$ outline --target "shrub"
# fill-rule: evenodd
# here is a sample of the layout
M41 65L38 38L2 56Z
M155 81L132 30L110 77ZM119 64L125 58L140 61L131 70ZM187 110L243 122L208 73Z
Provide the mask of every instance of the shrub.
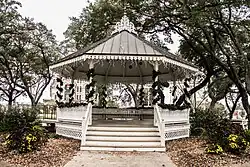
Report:
M12 107L14 108L9 108L5 113L3 117L2 124L1 128L3 132L8 132L13 131L19 128L29 124L32 123L37 120L38 112L38 110L34 108L21 109L16 107Z
M243 132L242 135L245 139L246 141L250 143L250 130L247 130Z
M37 111L35 108L27 109L11 108L6 114L4 120L5 132L6 130L9 134L6 138L5 143L7 147L11 150L16 150L20 153L23 153L35 150L37 149L48 140L47 139L44 129L40 126L40 122L38 121L37 120Z
M190 121L191 125L191 135L198 136L196 135L201 135L206 138L212 143L216 143L223 147L226 142L227 138L231 133L231 129L232 125L230 121L231 120L226 119L224 113L220 111L213 111L213 112L205 110L198 110L198 111L192 114L191 117Z
M5 113L3 109L2 109L0 105L0 132L3 132L4 131L4 127L3 129L4 125L3 121L4 122Z

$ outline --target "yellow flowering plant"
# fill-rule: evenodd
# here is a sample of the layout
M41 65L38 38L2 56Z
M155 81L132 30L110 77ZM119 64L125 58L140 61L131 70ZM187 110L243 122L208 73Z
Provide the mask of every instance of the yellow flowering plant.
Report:
M213 144L209 146L208 146L205 151L210 154L219 154L223 153L224 150L223 149L219 144Z
M240 153L245 151L248 146L249 148L250 144L244 137L240 135L230 134L228 138L227 137L228 141L228 151L229 151L236 154L240 154Z

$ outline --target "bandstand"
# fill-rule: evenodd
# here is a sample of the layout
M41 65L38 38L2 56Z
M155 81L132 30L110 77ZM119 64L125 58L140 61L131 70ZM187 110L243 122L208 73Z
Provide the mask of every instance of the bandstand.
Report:
M194 65L164 50L137 36L134 25L129 20L126 14L115 27L115 31L108 37L83 49L63 58L56 63L50 66L51 71L65 78L78 79L89 81L88 87L87 104L83 103L74 103L73 99L69 99L69 103L58 102L56 129L57 134L68 137L81 140L81 150L98 150L121 151L165 151L165 141L181 138L189 137L190 124L189 123L189 109L175 110L160 107L157 103L162 103L159 92L154 93L155 102L152 108L147 108L143 107L137 108L108 108L104 106L93 107L93 94L96 82L104 84L111 83L125 83L129 84L138 83L143 87L144 84L155 84L154 90L160 86L154 83L164 83L178 80L181 81L199 71ZM63 84L59 81L59 87ZM58 94L63 90L59 90Z

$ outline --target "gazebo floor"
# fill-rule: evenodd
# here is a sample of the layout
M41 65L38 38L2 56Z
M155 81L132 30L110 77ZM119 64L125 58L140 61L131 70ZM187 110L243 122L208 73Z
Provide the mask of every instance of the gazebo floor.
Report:
M146 119L142 120L93 120L92 125L92 126L96 126L101 127L99 126L108 127L151 127L155 126L153 124L153 119Z

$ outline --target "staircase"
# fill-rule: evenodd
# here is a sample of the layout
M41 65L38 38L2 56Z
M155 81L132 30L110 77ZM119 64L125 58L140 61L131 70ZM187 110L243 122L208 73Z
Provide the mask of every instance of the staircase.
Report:
M160 139L160 135L157 127L152 126L150 127L144 127L122 126L89 126L87 130L86 139L86 140L85 144L81 146L81 150L94 150L117 151L165 151L166 148L162 146L161 145Z

